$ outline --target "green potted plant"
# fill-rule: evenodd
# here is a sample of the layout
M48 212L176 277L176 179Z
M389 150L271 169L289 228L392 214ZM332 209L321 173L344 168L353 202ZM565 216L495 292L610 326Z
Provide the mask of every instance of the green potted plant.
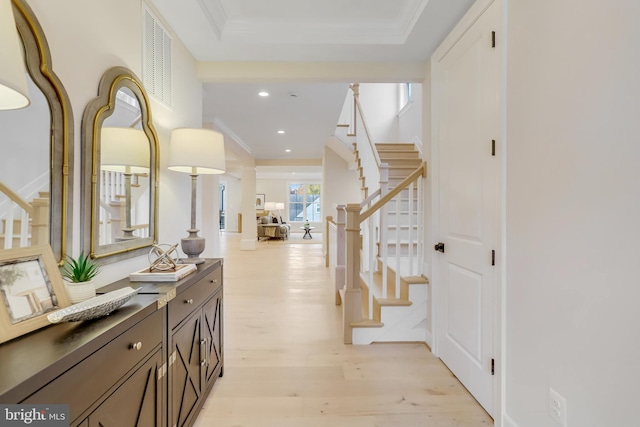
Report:
M70 302L74 304L95 297L96 293L93 279L100 271L100 265L86 254L82 253L76 258L72 258L68 256L65 263L60 270L65 282Z

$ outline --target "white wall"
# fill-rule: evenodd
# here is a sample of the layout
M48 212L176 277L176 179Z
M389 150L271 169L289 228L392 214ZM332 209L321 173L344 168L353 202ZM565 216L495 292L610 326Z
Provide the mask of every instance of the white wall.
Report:
M281 202L285 203L285 207L288 203L289 196L288 193L288 187L289 181L281 179L257 179L256 184L256 194L265 194L265 202ZM284 217L284 212L282 212L283 219L287 220Z
M334 220L337 220L336 205L344 204L359 203L362 199L362 195L359 178L357 173L354 169L349 170L349 164L332 149L325 146L323 160L323 179L321 188L322 194L322 205L323 217L333 216Z
M397 120L398 106L398 85L394 83L364 83L360 85L360 102L372 139L374 143L383 142L398 142L398 124ZM361 121L359 114L356 120Z
M74 120L75 167L74 178L73 240L70 253L77 255L80 251L80 171L81 167L80 146L80 125L83 111L88 102L96 96L99 80L106 70L114 66L124 66L130 68L141 79L142 29L142 1L114 0L107 2L88 2L81 0L65 0L64 5L46 0L27 0L41 24L51 50L53 69L62 82L70 98ZM171 129L178 127L202 127L202 87L196 76L195 61L175 36L173 42L173 105L170 109L151 99L152 118L160 140L159 241L163 243L175 243L185 235L190 222L190 180L189 175L166 171L166 157ZM147 257L143 256L104 267L97 280L98 286L106 284L146 265Z
M640 3L633 1L604 2L596 0L550 1L509 0L508 5L507 112L507 225L506 412L518 427L557 427L547 412L548 387L552 387L567 399L569 427L638 426L637 401L640 373L640 344L638 340L640 290L637 267L640 253L640 55Z

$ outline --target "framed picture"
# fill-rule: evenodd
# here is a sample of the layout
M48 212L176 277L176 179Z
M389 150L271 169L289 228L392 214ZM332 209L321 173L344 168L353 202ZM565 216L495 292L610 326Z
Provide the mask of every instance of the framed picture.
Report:
M265 194L256 194L256 198L255 205L256 210L263 211L265 207Z
M47 318L49 313L70 305L60 272L50 245L37 245L29 247L0 251L0 343L7 341L50 324Z

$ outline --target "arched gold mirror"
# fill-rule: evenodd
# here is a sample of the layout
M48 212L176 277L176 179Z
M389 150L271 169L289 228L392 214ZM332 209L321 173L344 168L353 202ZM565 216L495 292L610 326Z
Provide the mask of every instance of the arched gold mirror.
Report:
M158 148L157 136L152 123L147 95L139 79L128 68L115 67L108 70L101 79L97 97L89 103L84 112L82 125L83 149L82 187L84 218L83 236L84 250L94 258L102 258L110 262L146 253L148 247L157 242L157 212Z
M68 234L71 229L71 205L70 190L72 183L73 119L69 100L64 88L52 69L51 55L43 31L29 6L23 0L11 0L16 24L24 50L24 58L27 70L30 105L20 110L0 111L1 140L6 154L0 161L0 249L11 249L45 243L49 243L58 262L63 263L67 249Z

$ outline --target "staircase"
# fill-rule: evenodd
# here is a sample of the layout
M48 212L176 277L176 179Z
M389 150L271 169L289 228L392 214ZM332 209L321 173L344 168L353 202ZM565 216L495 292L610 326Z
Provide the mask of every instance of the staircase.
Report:
M359 100L359 84L352 84L354 118L351 124L355 162L363 200L359 203L338 206L336 220L332 224L336 248L328 248L336 254L328 257L334 264L337 304L343 304L344 343L369 344L373 342L430 341L429 282L423 273L424 243L423 183L426 176L426 166L413 143L380 143L374 145ZM351 111L347 111L341 117L351 117Z
M121 172L101 170L100 184L101 183L99 210L99 245L115 243L123 234L123 229L127 228L126 223L127 212L126 205L126 182L125 175ZM148 237L149 229L148 222L139 223L135 220L138 200L144 196L149 187L148 173L134 173L131 177L130 185L131 197L131 207L130 211L132 222L128 228L133 230L133 235L137 237Z
M417 221L418 211L416 202L418 189L414 187L410 190L406 188L390 200L389 205L396 208L386 210L386 238L376 243L376 261L371 273L366 270L360 272L360 287L362 294L362 321L352 322L352 344L368 344L372 342L405 341L425 341L427 332L428 294L428 278L415 273L420 272L418 243L409 239L410 230L415 237L419 230ZM423 166L420 156L413 143L379 143L375 144L381 163L387 165L389 190L395 188L412 173ZM362 177L363 191L367 192L366 179ZM409 190L414 194L409 197ZM387 262L382 258L387 257Z
M33 198L31 202L24 201L21 197L5 186L1 184L0 191L7 199L3 211L0 215L0 248L5 249L9 249L34 245L49 242L49 206L50 200L48 191L39 191L37 196Z

